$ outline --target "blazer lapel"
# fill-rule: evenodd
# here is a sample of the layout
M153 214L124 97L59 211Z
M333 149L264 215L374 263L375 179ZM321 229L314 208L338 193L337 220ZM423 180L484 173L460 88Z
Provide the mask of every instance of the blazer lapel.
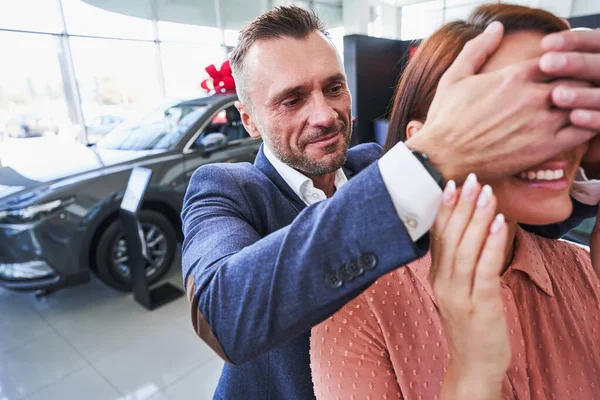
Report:
M255 159L254 166L269 178L278 188L281 192L290 202L299 214L307 206L296 194L280 175L267 158L264 153L263 148L264 144L262 144Z
M254 166L269 178L277 187L299 213L307 206L291 188L279 174L264 154L263 148L264 144L263 143L260 147L254 163ZM356 152L350 149L348 155L348 159L346 163L342 168L348 179L352 178L358 171L355 170L364 167L361 163L362 160L359 156L360 152Z

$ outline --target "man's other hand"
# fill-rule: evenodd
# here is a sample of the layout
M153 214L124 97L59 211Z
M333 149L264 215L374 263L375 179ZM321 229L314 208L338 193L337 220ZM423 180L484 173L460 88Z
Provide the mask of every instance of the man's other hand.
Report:
M540 70L538 59L520 62L492 72L477 74L488 58L498 47L503 37L503 26L499 23L492 23L485 32L467 43L462 51L440 81L423 129L405 142L408 147L426 154L446 179L454 179L460 184L472 170L485 180L512 175L550 159L562 151L590 140L597 132L569 125L569 111L551 108L549 98L558 84Z
M570 117L572 123L581 127L593 129L600 131L600 79L600 30L583 30L581 31L566 31L549 35L542 40L542 48L547 52L540 60L540 68L546 74L557 77L569 77L581 80L589 80L597 85L592 88L572 88L560 86L553 90L552 99L557 107L572 109Z
M540 60L540 69L549 75L560 77L570 77L595 83L596 87L579 88L559 86L552 91L552 100L557 107L571 110L570 115L570 120L574 125L584 128L600 131L600 30L566 31L549 35L542 40L542 47L547 53ZM582 165L589 177L600 178L600 135L591 141L589 150L584 156Z

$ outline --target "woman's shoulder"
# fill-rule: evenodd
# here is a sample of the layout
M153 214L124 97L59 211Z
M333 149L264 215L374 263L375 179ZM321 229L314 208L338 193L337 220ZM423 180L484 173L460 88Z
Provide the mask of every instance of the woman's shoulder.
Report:
M539 236L519 228L517 232L517 239L521 242L526 242L526 245L542 251L542 256L545 258L561 259L566 260L573 260L587 262L591 263L589 250L584 246L564 240L551 239Z
M544 264L548 273L552 280L556 282L571 281L578 276L582 277L587 282L591 282L600 281L593 270L590 253L588 249L580 245L567 241L544 238L522 230L518 234L518 239L521 243L525 242L528 247L528 253L535 258L539 258Z

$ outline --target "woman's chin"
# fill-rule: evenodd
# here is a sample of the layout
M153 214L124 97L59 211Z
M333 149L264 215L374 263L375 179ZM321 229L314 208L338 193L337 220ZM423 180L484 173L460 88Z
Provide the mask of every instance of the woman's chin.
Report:
M510 220L517 221L521 224L532 225L549 225L562 222L568 219L572 212L572 203L569 202L569 204L559 208L551 207L553 208L545 208L541 207L528 213L523 210L518 213L520 215L516 215Z

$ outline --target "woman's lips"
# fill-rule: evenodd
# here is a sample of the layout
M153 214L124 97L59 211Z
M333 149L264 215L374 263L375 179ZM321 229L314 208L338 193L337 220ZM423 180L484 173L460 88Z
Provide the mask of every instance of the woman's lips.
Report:
M569 182L566 176L567 170L570 164L569 161L552 161L537 166L525 171L523 171L515 176L521 182L531 187L555 190L562 190L569 187Z

